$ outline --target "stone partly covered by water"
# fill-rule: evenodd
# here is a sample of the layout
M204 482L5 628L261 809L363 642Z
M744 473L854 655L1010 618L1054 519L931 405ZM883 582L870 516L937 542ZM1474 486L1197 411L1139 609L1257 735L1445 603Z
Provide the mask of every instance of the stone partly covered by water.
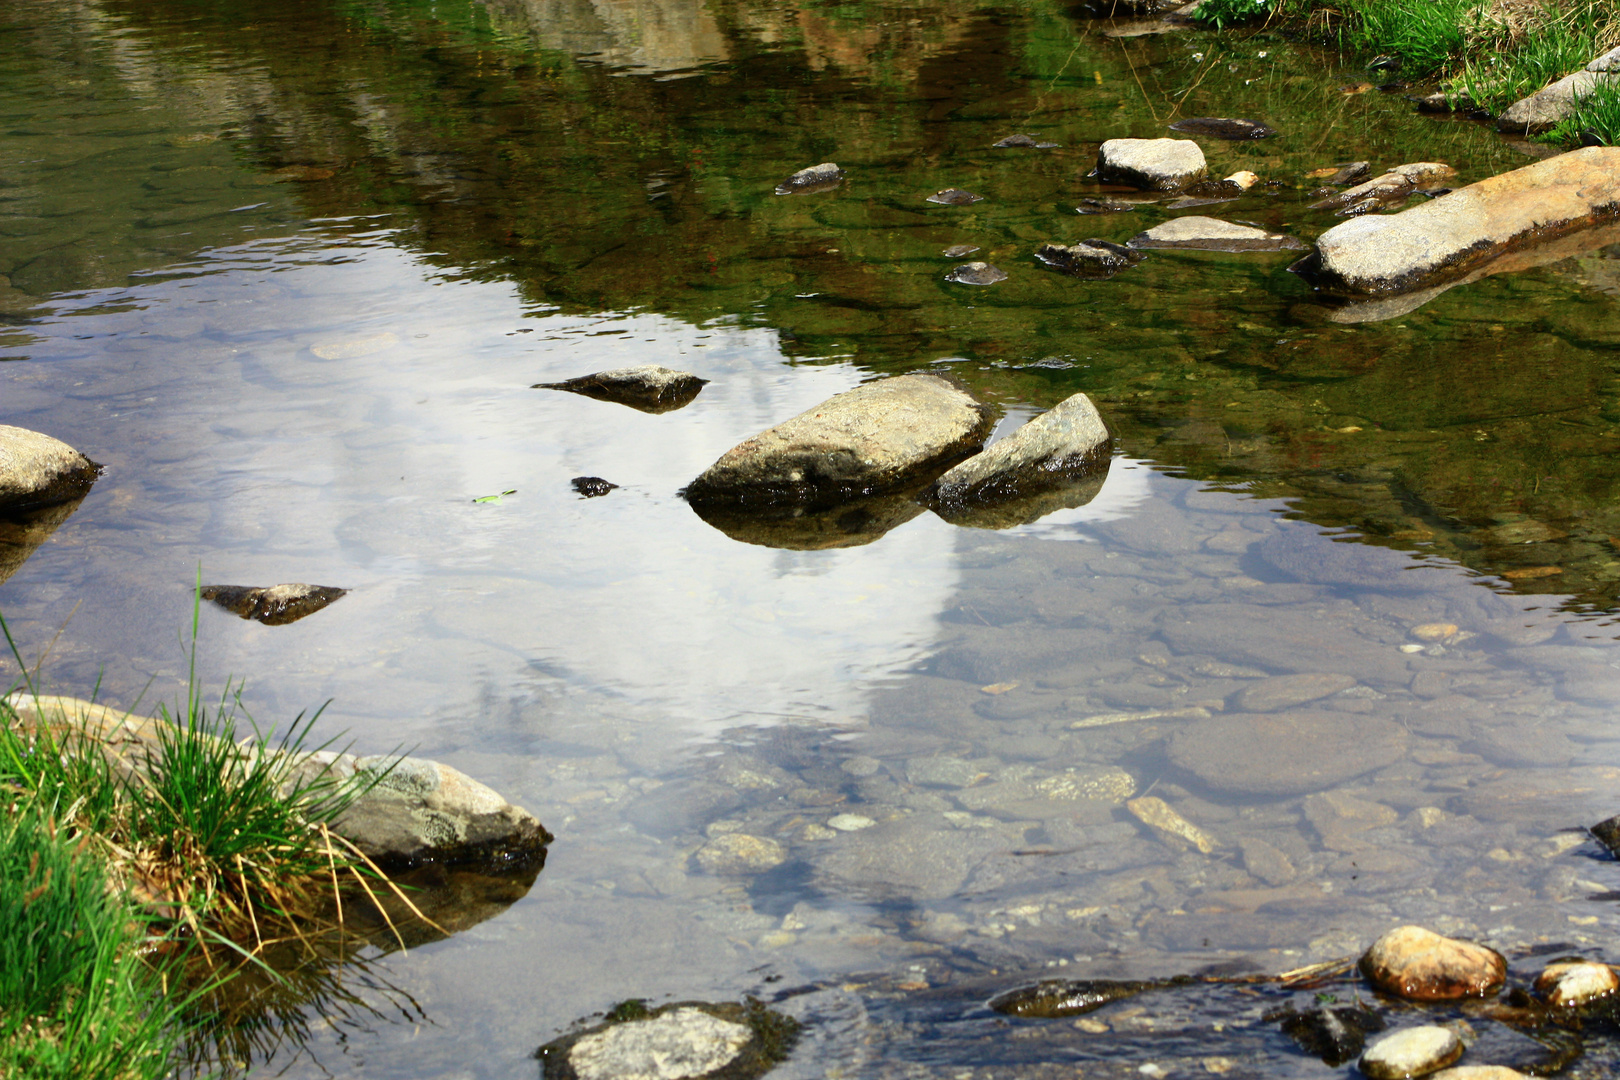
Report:
M1088 503L1099 489L1111 449L1111 436L1090 398L1080 392L1025 423L1021 428L943 474L930 492L935 512L952 523L977 527L1004 528L1033 521L1052 511Z
M845 176L844 172L835 162L825 162L798 171L776 186L773 192L777 195L811 194L834 189L841 183Z
M244 619L252 619L267 625L282 625L294 622L321 610L346 594L347 589L298 583L289 583L266 587L253 587L229 585L208 585L201 589L200 598L211 601Z
M1442 936L1421 927L1409 925L1386 932L1369 948L1360 961L1360 970L1379 990L1405 999L1417 1001L1439 1001L1491 995L1501 988L1506 978L1506 960L1494 950L1476 943Z
M0 425L0 511L21 510L82 498L100 474L102 468L65 443L44 434L19 427Z
M958 259L964 258L980 250L980 246L967 244L952 245L944 250L940 253L949 258Z
M786 852L780 843L772 839L741 833L726 833L712 839L697 852L695 857L700 866L708 872L723 875L756 874L772 869L786 861Z
M1310 209L1335 209L1340 216L1356 216L1385 208L1405 200L1415 193L1435 189L1456 174L1456 170L1448 164L1437 162L1418 162L1398 166L1374 178L1363 181L1311 204Z
M970 205L984 200L983 196L958 188L946 188L938 191L931 195L927 196L926 201L938 204L955 206Z
M995 148L1034 148L1045 149L1058 147L1058 143L1039 141L1033 136L1021 133L1008 136L991 145Z
M1533 993L1554 1008L1579 1008L1610 997L1620 990L1620 977L1610 965L1591 961L1578 960L1554 962L1543 970L1534 982Z
M583 498L603 497L620 486L599 477L583 476L573 478L570 482L573 490Z
M1109 139L1100 146L1095 176L1099 182L1124 184L1148 191L1178 191L1206 177L1207 167L1203 151L1194 141L1182 139L1125 139Z
M926 482L981 446L993 424L993 413L953 381L935 374L913 374L872 381L840 394L731 448L686 488L686 496L694 505L718 502L772 503L837 501Z
M1399 1029L1382 1036L1364 1052L1358 1064L1362 1072L1371 1080L1404 1080L1424 1076L1453 1063L1463 1054L1464 1046L1457 1033L1450 1028L1433 1025L1424 1025Z
M1378 716L1300 709L1283 713L1263 714L1224 714L1186 724L1172 735L1168 748L1170 762L1216 791L1237 795L1293 796L1321 791L1399 760L1407 748L1407 732L1398 724Z
M1366 1006L1337 1006L1311 1009L1303 1012L1289 1011L1281 1017L1281 1030L1296 1042L1303 1050L1335 1068L1360 1055L1365 1047L1367 1035L1384 1030L1385 1023L1378 1013Z
M1530 1080L1525 1074L1506 1066L1488 1065L1466 1065L1453 1067L1429 1074L1428 1080Z
M1127 243L1134 248L1175 248L1230 252L1296 250L1307 246L1291 236L1269 232L1263 229L1201 216L1186 216L1169 220L1131 238Z
M1615 219L1615 207L1620 204L1620 148L1589 146L1454 190L1438 199L1392 215L1359 218L1334 227L1317 239L1317 250L1294 267L1321 289L1353 296L1389 295L1435 287L1462 276L1506 252L1532 247Z
M1609 51L1591 62L1584 69L1577 71L1514 103L1501 113L1497 120L1498 130L1519 135L1536 135L1550 130L1573 115L1578 100L1601 88L1614 85L1620 77L1620 47Z
M1204 117L1182 119L1169 125L1169 129L1187 134L1199 135L1236 141L1260 139L1275 136L1277 132L1261 122L1245 119Z
M708 381L689 373L649 364L626 368L607 370L558 382L534 384L531 388L555 389L578 394L595 399L623 404L647 413L662 413L676 410L690 403Z
M989 1006L999 1013L1032 1018L1055 1018L1082 1015L1096 1010L1108 1004L1170 985L1168 981L1069 980L1046 980L1031 986L1014 989L991 999Z
M1117 200L1102 198L1086 198L1080 200L1075 208L1076 214L1087 215L1135 211L1137 207L1132 204Z
M756 1080L785 1058L797 1037L798 1023L751 1000L747 1005L676 1002L649 1011L641 1001L628 1001L611 1010L604 1023L548 1043L534 1054L542 1063L543 1080L741 1080Z
M946 274L944 280L951 283L983 286L995 284L1008 279L1006 272L988 262L975 261L962 264L954 268Z
M1176 210L1231 201L1243 195L1259 183L1260 177L1251 171L1243 170L1219 180L1205 180L1191 185L1183 190L1182 197L1166 203L1166 209Z
M1119 271L1141 260L1144 256L1130 248L1105 240L1092 238L1078 241L1071 245L1048 243L1037 248L1034 255L1039 262L1075 277L1093 279L1107 279Z

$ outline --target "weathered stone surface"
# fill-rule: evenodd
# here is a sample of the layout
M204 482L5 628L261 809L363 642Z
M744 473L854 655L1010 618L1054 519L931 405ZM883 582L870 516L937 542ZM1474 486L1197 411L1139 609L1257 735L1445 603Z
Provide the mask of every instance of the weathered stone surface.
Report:
M1298 875L1298 870L1284 853L1270 843L1255 837L1240 837L1239 843L1245 869L1252 875L1269 885L1280 886L1294 880Z
M1508 1067L1492 1065L1467 1065L1448 1068L1429 1074L1429 1080L1530 1080L1525 1074Z
M845 177L845 172L835 163L827 162L801 169L776 186L774 190L775 195L810 194L835 189Z
M1192 140L1166 139L1111 139L1100 146L1096 176L1103 183L1123 183L1143 190L1162 191L1177 191L1207 176L1207 165L1201 148Z
M1036 148L1043 149L1056 147L1060 144L1038 140L1033 136L1021 133L1008 136L991 145L995 148Z
M598 372L558 382L534 384L531 388L555 389L574 393L594 399L618 403L649 413L662 413L676 410L690 403L708 381L689 373L650 364Z
M1340 673L1307 673L1262 679L1248 685L1232 697L1232 705L1237 711L1252 712L1273 712L1326 697L1357 685L1354 677Z
M1111 437L1098 411L1087 396L1079 392L1024 424L1020 429L944 473L929 492L936 513L955 524L999 528L1026 523L1060 508L1083 505L1099 491L1111 450Z
M1497 119L1498 130L1519 135L1541 134L1554 128L1573 113L1577 99L1591 93L1599 87L1613 84L1615 77L1608 73L1613 67L1589 68L1576 72L1557 81L1508 107ZM1592 63L1610 65L1609 53Z
M1192 215L1169 220L1131 238L1127 243L1134 248L1178 248L1230 252L1296 250L1305 248L1304 244L1291 236L1273 233L1255 227L1227 222L1208 217Z
M983 196L958 188L946 188L926 197L927 202L943 205L959 206L973 204L984 200Z
M965 244L961 244L951 246L943 250L942 254L947 257L955 259L965 258L970 255L980 250L980 246Z
M1317 250L1294 266L1321 289L1356 296L1381 296L1439 287L1516 248L1531 247L1620 218L1620 148L1587 147L1457 189L1437 199L1393 215L1358 218L1332 228L1317 239Z
M1002 1014L1033 1018L1056 1018L1081 1015L1094 1011L1105 1005L1170 985L1167 981L1075 980L1045 980L1032 986L1022 987L1000 994L990 1000L989 1007Z
M1194 134L1235 141L1261 139L1274 136L1278 133L1261 122L1245 119L1205 117L1196 117L1180 120L1169 125L1169 129L1188 134Z
M544 1080L754 1080L784 1059L796 1040L800 1025L752 1000L745 1006L688 1001L676 1002L651 1010L635 999L616 1006L601 1025L553 1041L537 1051Z
M1548 965L1536 978L1533 988L1535 994L1549 1005L1558 1008L1577 1008L1611 996L1620 990L1620 977L1610 965L1589 961L1559 961Z
M1310 205L1310 209L1336 209L1340 216L1354 216L1371 212L1405 200L1416 192L1433 190L1456 174L1456 170L1448 164L1437 162L1417 162L1398 166L1376 177L1354 185Z
M0 510L21 510L79 499L86 495L103 468L64 443L44 434L13 426L0 425Z
M845 392L732 448L692 483L686 491L689 501L802 502L877 493L929 478L980 446L993 424L992 413L949 379L929 373L879 379Z
M200 593L202 599L211 601L244 619L253 619L267 625L284 625L301 619L322 609L346 594L347 590L335 587L292 583L266 587L253 587L222 585L203 586Z
M1486 996L1499 990L1506 978L1506 960L1494 950L1472 942L1444 937L1421 927L1408 925L1387 932L1372 945L1360 961L1361 972L1379 989L1393 995L1415 1001L1437 1001Z
M1075 277L1095 279L1105 279L1142 259L1143 255L1125 246L1099 239L1083 239L1071 245L1047 243L1036 249L1034 256L1039 262Z
M711 840L696 853L698 864L711 873L728 875L761 873L782 864L787 858L785 849L776 840L740 833L725 833Z
M432 862L453 863L476 862L518 866L538 863L552 837L534 817L484 785L446 765L421 758L365 757L323 751L296 756L288 765L283 789L322 778L342 783L356 776L375 782L333 823L333 831L356 845L369 857L390 868ZM18 691L8 699L25 730L48 729L71 746L79 740L103 753L121 775L134 776L160 763L161 719L136 716L118 709L69 697L33 697Z
M1450 1028L1431 1025L1424 1025L1396 1030L1381 1037L1364 1052L1359 1062L1360 1069L1371 1080L1405 1080L1426 1075L1453 1063L1462 1055L1464 1047L1457 1033Z
M1150 795L1129 800L1124 804L1131 814L1165 838L1174 846L1180 843L1189 844L1205 855L1212 853L1218 845L1214 837L1177 813L1161 799Z
M945 280L952 283L984 286L998 283L1007 279L1006 272L991 264L979 260L963 264L954 268L945 275Z
M620 486L599 477L581 476L572 479L570 483L574 490L583 498L594 498L604 496Z
M24 563L82 503L82 498L45 506L26 509L0 509L0 585L11 578Z
M1171 737L1168 749L1171 762L1216 790L1238 794L1278 796L1299 795L1323 790L1400 759L1408 741L1403 727L1383 718L1365 715L1298 710L1279 714L1225 714L1187 724Z
M1313 794L1305 799L1303 808L1306 818L1316 830L1325 849L1348 853L1365 851L1374 846L1364 834L1372 830L1393 825L1398 819L1397 811L1387 806L1356 797L1344 791L1334 790Z

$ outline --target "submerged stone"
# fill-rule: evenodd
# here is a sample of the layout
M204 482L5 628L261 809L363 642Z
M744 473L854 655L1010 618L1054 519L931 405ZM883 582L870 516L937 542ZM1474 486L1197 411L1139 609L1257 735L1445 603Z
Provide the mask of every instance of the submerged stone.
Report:
M1109 199L1085 198L1075 207L1076 213L1084 215L1134 211L1137 207L1130 203Z
M939 191L927 197L926 201L937 204L957 206L973 204L984 200L983 196L957 188L947 188Z
M1474 942L1444 937L1422 927L1407 925L1385 933L1369 948L1360 961L1360 970L1379 990L1413 1001L1437 1001L1486 996L1496 992L1506 981L1506 960L1494 950Z
M647 413L662 413L682 408L693 400L708 381L688 373L650 364L626 368L607 370L558 382L534 384L531 388L555 389L578 394L595 399L623 404Z
M575 492L584 498L591 498L605 496L620 486L598 477L582 476L573 478L570 482Z
M1128 247L1104 240L1092 238L1078 241L1070 246L1051 243L1041 245L1033 254L1039 262L1075 277L1095 279L1105 279L1145 257Z
M1167 750L1171 762L1215 790L1239 795L1294 796L1325 790L1364 773L1392 764L1404 754L1408 739L1404 727L1378 716L1297 709L1286 712L1263 714L1226 713L1185 725L1172 736Z
M1172 985L1172 981L1046 980L1031 986L1014 989L991 999L989 1007L1003 1014L1034 1018L1054 1018L1084 1015L1113 1002Z
M86 495L102 471L102 467L61 441L35 431L7 425L0 425L0 510L21 510L79 499Z
M346 594L347 589L296 583L264 587L250 587L226 585L203 586L200 594L202 599L211 601L244 619L253 619L267 625L283 625L297 621L322 609Z
M1457 1033L1450 1028L1433 1025L1424 1025L1397 1030L1383 1036L1364 1052L1358 1064L1362 1072L1371 1080L1408 1080L1426 1075L1453 1063L1462 1055L1464 1047Z
M1201 216L1185 216L1166 221L1130 239L1127 243L1134 248L1175 248L1230 252L1292 250L1302 249L1306 246L1295 238L1254 227Z
M1123 183L1145 191L1177 191L1204 178L1208 172L1202 149L1192 140L1165 139L1114 139L1106 141L1100 146L1095 178L1104 183Z
M543 1080L756 1080L785 1058L798 1037L799 1023L751 999L744 1005L681 1001L650 1010L639 1000L626 1001L609 1012L603 1023L544 1045L534 1055L541 1060Z
M1532 991L1550 1006L1563 1009L1578 1008L1612 996L1620 989L1620 977L1610 965L1584 960L1571 960L1551 963L1536 977Z
M1281 1020L1281 1030L1296 1042L1303 1050L1335 1068L1360 1055L1365 1047L1367 1035L1382 1031L1385 1026L1383 1019L1372 1009L1361 1006L1342 1006L1331 1008L1319 1008L1301 1012L1290 1012Z
M1026 134L1015 134L1006 137L993 144L993 148L1038 148L1043 149L1058 147L1057 143L1039 141L1033 136Z
M946 274L944 280L954 283L985 286L1005 281L1008 275L998 267L985 262L976 261L963 264L954 268Z
M1277 132L1261 122L1246 119L1202 117L1184 119L1170 124L1168 128L1182 133L1200 135L1236 141L1243 140L1255 140L1276 136Z
M776 186L774 190L775 195L810 194L835 189L845 177L845 173L836 163L826 162L800 170Z

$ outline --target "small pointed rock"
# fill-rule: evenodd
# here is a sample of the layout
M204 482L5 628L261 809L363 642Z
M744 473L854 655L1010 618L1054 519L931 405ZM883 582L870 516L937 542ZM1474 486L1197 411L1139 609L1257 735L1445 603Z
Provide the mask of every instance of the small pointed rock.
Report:
M619 403L648 413L661 413L676 410L690 403L708 382L690 373L650 364L599 372L558 382L534 384L531 388L562 390L599 400Z
M574 490L583 498L603 497L620 486L599 477L582 476L573 478L570 482Z
M299 620L322 609L346 594L347 589L294 583L265 587L250 587L223 585L204 586L201 591L201 598L215 603L244 619L253 619L268 625L282 625Z

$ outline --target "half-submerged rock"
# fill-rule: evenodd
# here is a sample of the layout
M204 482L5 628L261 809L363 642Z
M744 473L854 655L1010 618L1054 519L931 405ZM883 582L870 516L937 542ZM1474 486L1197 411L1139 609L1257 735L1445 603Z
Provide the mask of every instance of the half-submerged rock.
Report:
M1392 215L1362 217L1336 226L1318 237L1317 250L1292 266L1320 289L1354 297L1388 296L1441 286L1476 271L1503 255L1538 247L1583 230L1620 221L1620 148L1589 146L1460 188L1432 201Z
M1550 1006L1561 1009L1580 1008L1611 997L1620 991L1620 977L1612 966L1577 958L1550 963L1537 977L1533 986L1533 992Z
M559 382L534 384L531 388L562 390L599 400L618 403L649 413L661 413L676 410L690 403L709 381L688 373L650 364L599 372Z
M958 188L946 188L926 197L926 201L937 204L958 206L963 205L970 205L984 200L983 196Z
M282 625L294 622L320 610L346 594L346 589L297 583L263 587L216 585L204 586L201 590L201 598L211 601L244 619L253 619L268 625Z
M1201 216L1186 216L1169 220L1131 238L1128 243L1131 248L1169 248L1232 252L1296 250L1305 248L1305 244L1293 237L1284 234L1272 233L1257 227Z
M1335 209L1339 216L1358 216L1402 202L1414 194L1433 190L1456 175L1456 170L1448 164L1437 162L1417 162L1398 166L1378 176L1337 192L1309 205L1309 209Z
M1207 165L1201 148L1194 141L1183 139L1109 139L1100 146L1095 176L1099 182L1119 183L1150 191L1177 191L1207 177Z
M810 194L835 189L845 177L845 173L836 163L827 162L805 168L793 174L774 188L774 195Z
M1027 422L1019 430L942 474L930 493L935 513L956 525L998 529L1029 523L1057 510L1085 505L1100 491L1111 453L1111 437L1098 411L1087 396L1080 392Z
M981 261L973 261L955 267L945 275L944 280L952 283L985 286L995 284L1007 279L1007 273L992 264Z
M1036 148L1040 149L1055 148L1060 144L1051 142L1039 141L1031 135L1020 133L1018 134L1010 135L992 144L992 148Z
M1277 132L1261 122L1236 118L1195 117L1181 120L1168 125L1169 129L1188 134L1201 135L1235 141L1262 139L1275 136Z
M1456 1031L1436 1025L1423 1025L1400 1029L1384 1035L1364 1052L1358 1063L1361 1072L1371 1080L1405 1080L1426 1075L1453 1063L1463 1054L1464 1046Z
M1485 946L1459 939L1447 938L1421 927L1409 925L1385 933L1369 948L1360 961L1360 970L1379 990L1413 1001L1440 1001L1494 994L1506 980L1506 962L1502 955Z
M609 1011L602 1023L544 1045L533 1055L541 1061L542 1080L757 1080L785 1058L798 1037L799 1023L750 998L745 1004L682 1001L651 1009L640 999L623 1002Z
M1003 1014L1034 1018L1057 1018L1080 1015L1092 1012L1110 1003L1175 984L1174 980L1151 981L1087 980L1046 980L1031 986L1014 989L991 999L989 1007Z
M1166 204L1166 209L1175 210L1230 201L1240 197L1260 182L1259 176L1251 171L1243 170L1219 180L1205 180L1191 185L1183 190L1181 197Z
M86 495L103 468L61 441L41 433L14 426L0 425L0 510L21 510L79 499Z
M1123 269L1141 260L1144 256L1128 247L1104 240L1093 238L1078 241L1070 246L1053 243L1042 244L1033 255L1041 263L1075 277L1094 279L1107 279Z
M1360 1055L1365 1047L1368 1034L1380 1032L1386 1027L1381 1017L1373 1010L1362 1005L1315 1008L1302 1012L1288 1011L1280 1017L1282 1031L1293 1039L1303 1050L1335 1068Z
M848 390L731 448L686 488L685 495L692 504L825 505L925 484L955 462L979 449L993 425L993 413L949 378L932 374L913 374L876 380Z

